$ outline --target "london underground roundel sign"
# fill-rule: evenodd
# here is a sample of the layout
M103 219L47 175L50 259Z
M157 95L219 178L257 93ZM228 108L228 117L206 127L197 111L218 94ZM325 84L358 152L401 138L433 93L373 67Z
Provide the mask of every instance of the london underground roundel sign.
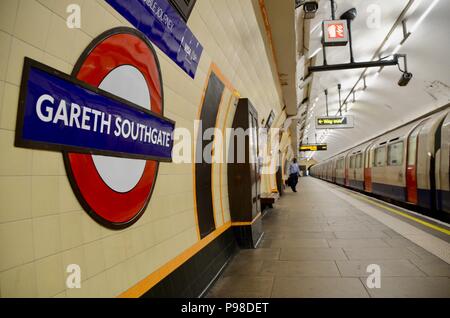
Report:
M157 176L159 163L155 160L136 159L125 156L109 156L72 152L64 152L65 165L73 189L84 208L96 221L110 228L123 228L135 223L145 211L153 190ZM72 76L78 80L103 90L162 116L164 107L163 92L163 87L158 59L154 50L147 38L138 31L128 28L116 28L104 33L95 39L81 56L74 68ZM126 125L124 120L122 127L124 133L133 134L133 126Z

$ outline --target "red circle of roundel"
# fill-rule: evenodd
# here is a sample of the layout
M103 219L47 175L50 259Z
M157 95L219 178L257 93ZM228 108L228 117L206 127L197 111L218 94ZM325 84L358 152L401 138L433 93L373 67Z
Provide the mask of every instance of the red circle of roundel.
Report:
M91 154L65 153L65 162L71 184L80 202L85 209L96 221L110 228L123 228L129 226L138 220L145 210L153 190L157 175L159 163L155 161L147 161L142 176L134 188L124 193L117 192L110 188L102 179L96 168ZM72 76L97 88L102 81L112 70L124 65L130 65L138 69L144 77L149 89L151 101L151 111L163 115L163 88L159 64L156 54L151 44L144 35L135 29L127 28L116 28L102 34L92 42L79 59L73 71Z

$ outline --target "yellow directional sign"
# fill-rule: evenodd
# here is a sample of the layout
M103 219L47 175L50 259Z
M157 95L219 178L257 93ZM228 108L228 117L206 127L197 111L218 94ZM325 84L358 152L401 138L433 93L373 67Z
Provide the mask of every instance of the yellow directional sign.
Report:
M304 144L306 145L301 145L299 151L326 151L327 149L327 144Z

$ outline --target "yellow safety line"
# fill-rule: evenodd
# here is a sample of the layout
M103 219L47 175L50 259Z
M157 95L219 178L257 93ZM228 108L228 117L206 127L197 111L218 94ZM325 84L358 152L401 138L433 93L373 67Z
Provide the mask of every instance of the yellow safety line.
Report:
M438 226L412 216L404 212L395 209L385 205L379 203L369 199L365 198L360 195L354 194L355 193L350 193L350 195L357 198L389 211L393 213L397 214L414 221L428 227L443 233L447 235L450 235L450 230L445 229Z
M252 225L258 218L262 216L261 212L259 212L252 221L248 222L233 222L232 221L231 226L243 226Z

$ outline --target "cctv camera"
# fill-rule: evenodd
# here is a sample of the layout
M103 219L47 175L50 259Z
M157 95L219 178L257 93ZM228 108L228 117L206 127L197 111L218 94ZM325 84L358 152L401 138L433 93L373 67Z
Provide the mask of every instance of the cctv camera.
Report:
M340 16L340 19L345 20L350 20L350 21L355 19L357 15L357 10L355 8L351 8L345 12Z
M304 18L307 19L313 19L318 9L318 3L315 1L309 1L305 3L304 2L304 7L303 7L305 14Z
M408 72L404 72L401 77L398 83L399 86L404 86L408 85L409 82L413 76L413 74Z

